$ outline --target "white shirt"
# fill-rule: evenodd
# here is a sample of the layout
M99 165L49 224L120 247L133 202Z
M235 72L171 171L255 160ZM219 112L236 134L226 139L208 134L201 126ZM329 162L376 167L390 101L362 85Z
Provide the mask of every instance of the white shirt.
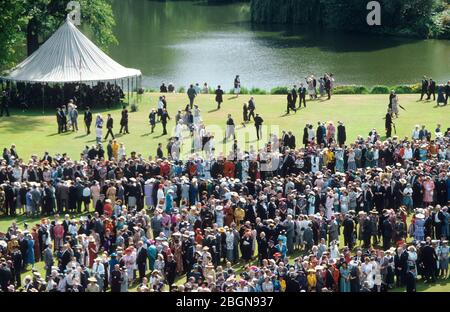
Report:
M92 273L96 274L97 273L101 275L104 275L105 273L105 271L103 263L99 262L101 263L98 263L98 265L96 261L93 265L92 269Z

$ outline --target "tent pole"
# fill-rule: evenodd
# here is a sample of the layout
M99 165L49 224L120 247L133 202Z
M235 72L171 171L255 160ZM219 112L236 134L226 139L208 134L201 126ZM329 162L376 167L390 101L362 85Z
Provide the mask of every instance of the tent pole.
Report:
M45 89L43 84L41 88L42 88L42 113L44 116L45 112Z
M129 77L127 78L128 82L127 96L128 98L128 105L130 105L130 81Z

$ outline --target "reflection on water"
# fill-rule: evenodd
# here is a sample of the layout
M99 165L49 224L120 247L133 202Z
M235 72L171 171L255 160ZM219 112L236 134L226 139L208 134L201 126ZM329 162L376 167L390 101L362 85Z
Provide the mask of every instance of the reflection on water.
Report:
M236 74L240 74L243 86L269 89L275 86L289 85L312 73L319 75L325 72L331 72L335 74L338 83L371 85L380 84L388 85L417 82L423 74L428 74L441 81L450 79L450 40L420 40L386 37L373 37L356 34L347 34L323 33L302 27L289 27L277 25L264 26L248 24L250 14L248 4L241 4L210 6L187 2L158 2L146 0L112 0L117 22L115 33L119 41L119 46L110 48L110 54L124 65L141 69L145 76L144 83L146 87L156 88L163 82L173 82L177 86L185 86L192 82L207 82L211 85L222 84L227 89L232 87L232 80Z

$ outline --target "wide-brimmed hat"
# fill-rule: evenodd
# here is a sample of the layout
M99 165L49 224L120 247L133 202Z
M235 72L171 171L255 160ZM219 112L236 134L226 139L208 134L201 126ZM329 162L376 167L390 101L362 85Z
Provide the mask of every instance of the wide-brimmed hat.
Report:
M89 277L88 280L90 282L97 282L97 279L94 277Z
M415 218L420 219L424 219L425 218L424 214L420 213L419 213L415 215Z

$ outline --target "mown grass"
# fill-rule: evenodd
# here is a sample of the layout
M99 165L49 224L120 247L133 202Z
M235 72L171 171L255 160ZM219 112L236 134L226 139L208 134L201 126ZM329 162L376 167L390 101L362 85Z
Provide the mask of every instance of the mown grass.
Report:
M213 95L202 95L197 96L195 102L200 108L203 120L207 127L216 137L216 151L227 151L231 149L231 140L225 146L222 141L225 131L226 115L231 114L237 126L237 136L241 149L248 150L250 146L261 147L272 133L280 134L282 130L292 130L297 138L298 145L301 144L303 129L307 122L316 125L318 121L343 121L346 125L348 141L353 140L359 135L366 137L371 129L375 128L384 136L384 122L388 101L388 95L334 95L330 101L323 99L307 102L307 109L303 108L295 114L285 115L286 103L286 95L255 95L256 111L264 119L263 140L257 142L255 130L252 124L242 127L242 108L244 101L248 101L250 95L242 95L237 98L232 95L225 95L221 110L217 110ZM65 152L74 159L78 159L85 146L95 144L95 130L88 137L85 132L80 110L79 127L80 131L57 134L56 118L52 109L43 114L39 111L25 112L13 111L11 117L0 117L0 147L8 147L15 143L20 157L27 159L32 154L42 156L45 150L52 154ZM124 143L128 153L135 151L145 156L156 155L157 142L165 146L175 126L174 118L177 110L184 109L188 101L186 94L166 94L169 114L172 118L168 125L169 136L162 136L162 126L157 124L155 133L151 134L148 119L150 109L156 107L159 93L147 93L142 96L138 112L130 113L129 120L130 135L116 135L118 141ZM433 133L437 123L441 123L443 129L447 129L450 106L438 107L431 101L418 102L418 94L399 95L400 103L407 111L400 110L400 118L395 120L398 137L410 136L413 128L417 124L424 124ZM114 132L118 133L121 107L110 110L115 122ZM190 151L190 141L185 140L186 151ZM106 110L93 111L100 112L106 117Z

